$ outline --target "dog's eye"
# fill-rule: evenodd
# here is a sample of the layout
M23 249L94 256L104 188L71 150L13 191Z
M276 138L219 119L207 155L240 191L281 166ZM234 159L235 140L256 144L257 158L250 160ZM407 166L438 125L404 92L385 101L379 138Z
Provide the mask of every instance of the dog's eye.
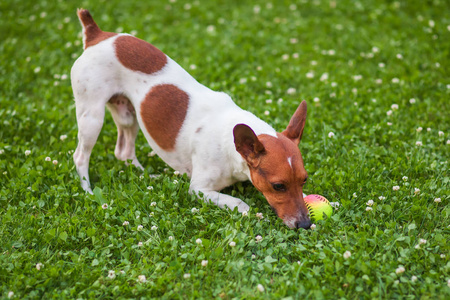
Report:
M307 176L304 180L303 184L306 184L308 179L308 178Z
M277 191L286 191L286 186L284 184L280 183L274 183L276 184L272 184L273 189Z

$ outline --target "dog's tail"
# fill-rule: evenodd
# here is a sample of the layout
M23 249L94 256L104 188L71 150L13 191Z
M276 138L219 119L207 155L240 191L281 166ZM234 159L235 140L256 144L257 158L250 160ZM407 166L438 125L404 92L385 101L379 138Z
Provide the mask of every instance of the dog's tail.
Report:
M89 11L85 9L78 9L77 14L83 28L83 40L84 50L90 46L94 45L103 40L110 37L115 34L102 31L98 26L91 15Z

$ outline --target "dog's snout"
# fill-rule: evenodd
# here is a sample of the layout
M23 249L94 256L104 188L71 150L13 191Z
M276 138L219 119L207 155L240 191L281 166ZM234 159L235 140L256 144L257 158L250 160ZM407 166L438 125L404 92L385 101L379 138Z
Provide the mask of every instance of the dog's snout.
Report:
M296 228L300 228L309 229L311 225L311 221L309 220L301 220L303 221L298 221L295 223L296 227Z

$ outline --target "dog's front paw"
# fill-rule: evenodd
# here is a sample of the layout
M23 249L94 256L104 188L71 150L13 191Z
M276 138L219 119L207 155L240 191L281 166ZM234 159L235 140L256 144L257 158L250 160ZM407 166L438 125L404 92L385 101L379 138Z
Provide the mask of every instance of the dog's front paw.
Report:
M249 205L248 206L245 202L241 201L240 204L239 203L237 207L239 212L242 213L245 211L246 212L248 212L250 208Z

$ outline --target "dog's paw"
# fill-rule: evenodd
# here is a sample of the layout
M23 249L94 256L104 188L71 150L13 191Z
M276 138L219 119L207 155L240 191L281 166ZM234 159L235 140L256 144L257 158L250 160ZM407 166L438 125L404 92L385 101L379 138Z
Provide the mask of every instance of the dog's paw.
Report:
M242 213L245 211L246 212L248 212L250 208L249 205L248 206L245 202L241 201L240 204L239 203L237 207L239 212Z

